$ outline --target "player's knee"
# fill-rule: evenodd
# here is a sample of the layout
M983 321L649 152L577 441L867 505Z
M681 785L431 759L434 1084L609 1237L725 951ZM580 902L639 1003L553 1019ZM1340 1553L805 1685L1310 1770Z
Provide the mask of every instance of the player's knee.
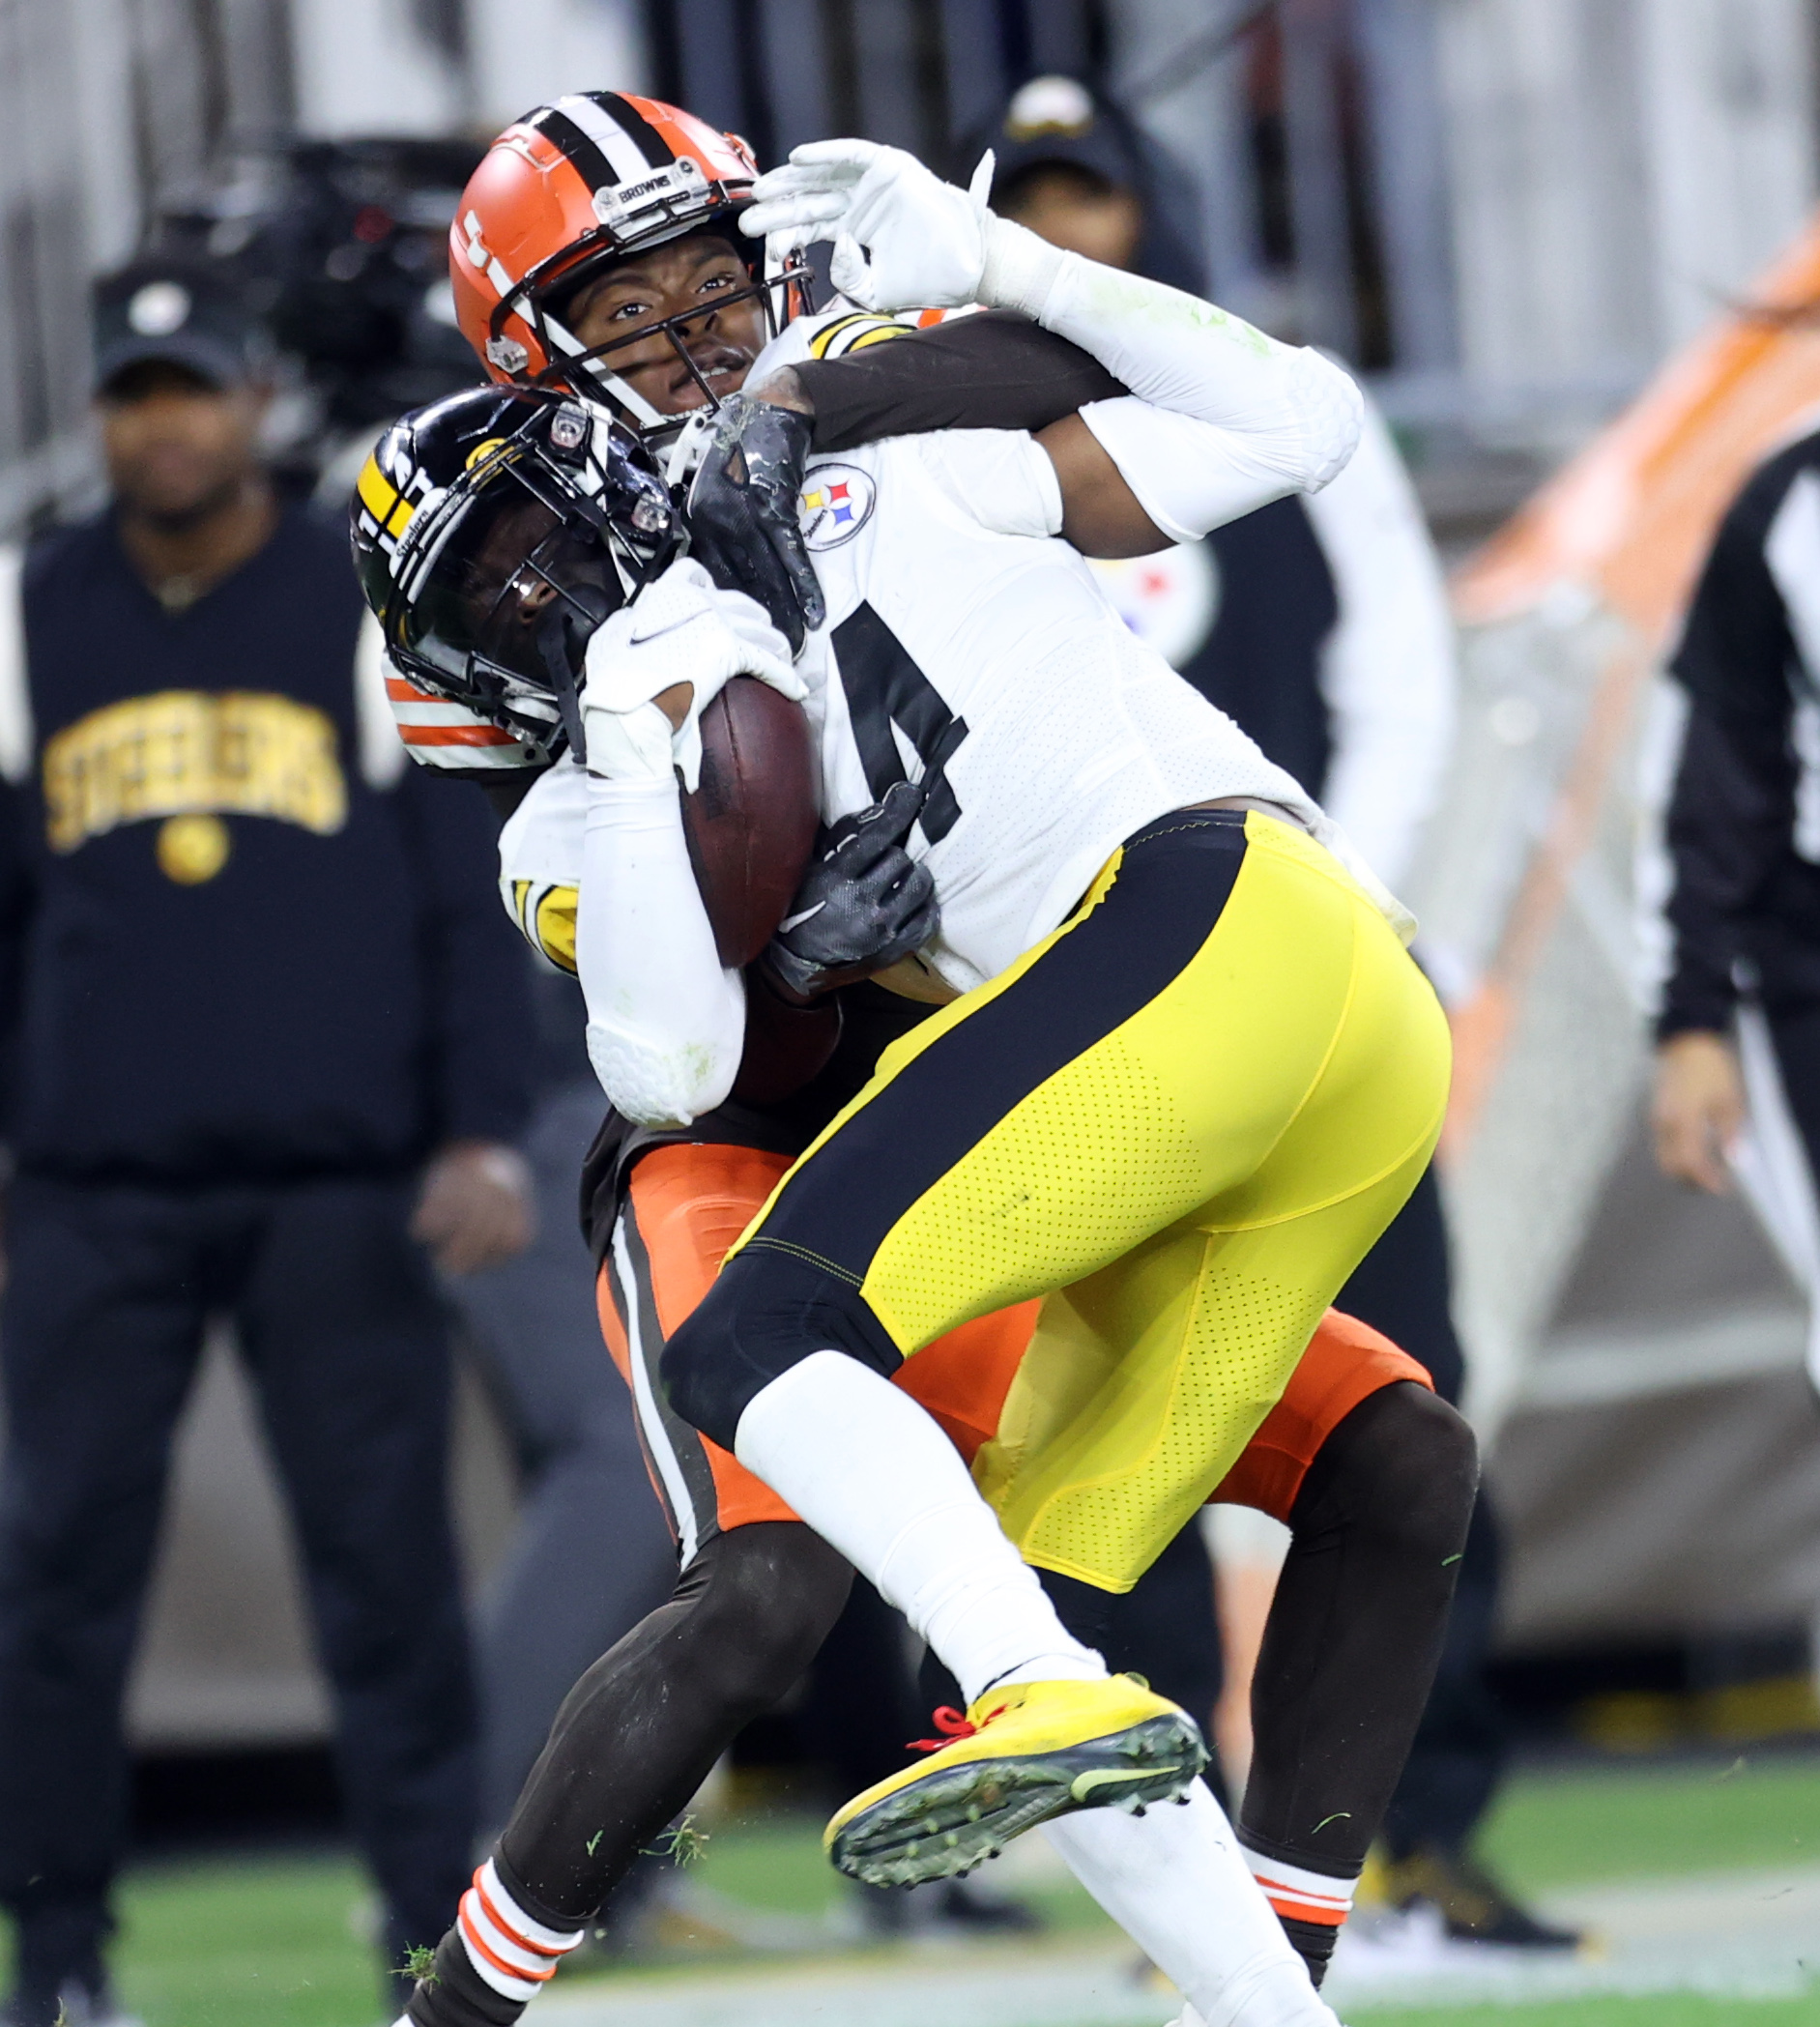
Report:
M741 1723L777 1703L803 1674L844 1608L852 1582L852 1569L836 1551L800 1521L777 1521L737 1528L716 1538L704 1552L714 1561L696 1612L700 1665L727 1714Z
M1459 1411L1425 1387L1412 1382L1399 1382L1378 1390L1360 1404L1328 1439L1332 1466L1326 1476L1324 1505L1411 1555L1448 1563L1460 1550L1478 1487L1478 1454L1472 1431Z
M1459 1412L1437 1395L1413 1383L1382 1390L1399 1398L1385 1403L1379 1431L1381 1486L1378 1506L1380 1523L1405 1537L1412 1551L1453 1557L1461 1548L1478 1487L1478 1451L1473 1432Z
M661 1386L674 1411L725 1449L732 1450L740 1415L760 1391L813 1352L830 1348L847 1352L888 1376L902 1360L856 1289L831 1274L776 1250L754 1247L728 1261L706 1297L666 1342L660 1364Z

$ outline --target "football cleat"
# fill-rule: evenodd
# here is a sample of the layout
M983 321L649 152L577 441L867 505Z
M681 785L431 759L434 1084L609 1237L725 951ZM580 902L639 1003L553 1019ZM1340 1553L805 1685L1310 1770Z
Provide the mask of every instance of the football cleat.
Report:
M854 1797L828 1822L823 1842L837 1870L874 1886L909 1886L966 1873L1022 1833L1058 1815L1089 1808L1118 1807L1140 1813L1147 1804L1179 1798L1207 1762L1207 1750L1190 1716L1130 1675L1098 1679L1018 1683L990 1690L972 1704L964 1720L951 1711L937 1713L947 1739L917 1742L931 1755Z

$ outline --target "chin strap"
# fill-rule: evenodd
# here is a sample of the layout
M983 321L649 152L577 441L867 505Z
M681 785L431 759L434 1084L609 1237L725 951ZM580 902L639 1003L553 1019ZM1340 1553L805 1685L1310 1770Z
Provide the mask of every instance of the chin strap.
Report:
M585 763L587 744L580 705L578 673L583 667L588 643L616 607L596 586L565 587L539 618L534 634L535 645L551 682L561 721L575 758Z

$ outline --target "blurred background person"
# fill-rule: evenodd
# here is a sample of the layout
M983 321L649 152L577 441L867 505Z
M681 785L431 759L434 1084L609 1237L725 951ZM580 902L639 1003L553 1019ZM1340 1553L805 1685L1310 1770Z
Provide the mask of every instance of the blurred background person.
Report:
M480 1704L480 1821L483 1841L501 1826L578 1674L670 1592L675 1553L645 1470L624 1389L605 1353L593 1306L593 1266L579 1229L576 1196L582 1161L605 1106L586 1051L579 987L512 941L528 969L537 1040L527 1061L532 1110L522 1145L536 1204L531 1244L506 1263L444 1280L511 1459L518 1503L511 1529L477 1601L474 1626ZM265 321L296 382L280 476L340 529L353 478L379 431L399 414L474 382L475 357L454 326L447 271L447 229L481 149L461 137L380 136L295 143L245 157L234 172L194 192L163 221L169 242L224 262L265 306ZM441 792L467 805L469 786L450 782Z
M1708 553L1670 671L1688 700L1686 723L1665 829L1674 881L1666 911L1671 936L1671 967L1658 1019L1653 1124L1658 1162L1668 1176L1718 1195L1732 1185L1728 1156L1747 1116L1746 1093L1734 1032L1742 1001L1762 1010L1788 1107L1811 1169L1820 1172L1820 744L1815 701L1820 681L1820 433L1806 433L1760 466L1730 506Z
M1382 416L1369 400L1363 440L1348 466L1319 494L1288 497L1215 531L1205 541L1098 568L1124 618L1324 804L1393 891L1406 879L1443 782L1453 739L1457 680L1453 629L1440 565L1410 480ZM1539 1920L1499 1884L1471 1848L1508 1757L1508 1729L1488 1680L1499 1556L1491 1506L1482 1494L1466 1549L1435 1690L1385 1824L1382 1892L1412 1919L1409 1940L1420 1950L1437 1927L1451 1940L1565 1950L1579 1937ZM1074 77L1044 76L1023 87L989 138L997 157L992 207L1063 247L1201 290L1190 254L1156 195L1170 168L1116 109ZM1382 1331L1428 1368L1444 1399L1459 1404L1465 1371L1452 1318L1448 1244L1438 1185L1431 1171L1337 1299L1338 1307ZM1208 1710L1221 1689L1212 1572L1200 1535L1189 1529L1119 1607L1129 1650L1112 1665L1137 1666L1190 1709Z
M647 1472L624 1385L606 1353L594 1306L593 1264L579 1228L577 1201L583 1157L599 1130L606 1104L585 1049L585 1011L575 980L543 966L531 981L537 1027L531 1125L522 1144L536 1200L535 1234L529 1248L502 1264L448 1282L517 1467L517 1508L503 1556L476 1604L476 1651L481 1701L480 1823L483 1842L502 1829L563 1701L586 1668L669 1596L675 1584L676 1550ZM430 791L465 800L471 792L454 784Z
M7 784L0 804L0 956L8 1019L9 1272L0 1317L8 1443L0 1488L0 1897L17 1926L14 2027L114 2020L104 1957L128 1784L120 1717L176 1428L214 1316L231 1317L296 1530L319 1652L335 1697L336 1759L348 1820L382 1895L387 1966L437 1933L464 1881L476 1828L475 1700L448 1500L449 1340L431 1261L458 1276L505 1260L526 1244L532 1206L519 1154L532 1041L521 959L494 897L492 833L484 804L404 770L382 698L359 693L355 651L361 611L339 531L280 501L258 458L268 357L257 322L218 270L152 257L97 285L95 394L113 504L33 546L22 572L23 652L3 703Z

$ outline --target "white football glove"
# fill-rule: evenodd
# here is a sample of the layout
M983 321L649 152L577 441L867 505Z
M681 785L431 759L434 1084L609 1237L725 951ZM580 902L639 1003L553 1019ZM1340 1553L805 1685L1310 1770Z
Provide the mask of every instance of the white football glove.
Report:
M595 631L587 648L581 702L589 772L610 779L668 778L679 768L690 794L699 786L702 754L700 714L733 677L750 674L797 703L807 695L806 686L791 666L789 646L757 602L740 593L719 589L699 563L680 558L628 606L621 607ZM652 699L681 681L693 686L684 723L673 733L668 716Z
M993 156L984 156L967 191L940 181L914 157L902 150L855 138L805 143L793 150L788 163L760 176L753 188L757 201L740 216L741 230L754 237L766 236L772 254L786 253L817 240L835 243L830 272L833 286L858 306L875 311L954 306L977 302L986 254Z

